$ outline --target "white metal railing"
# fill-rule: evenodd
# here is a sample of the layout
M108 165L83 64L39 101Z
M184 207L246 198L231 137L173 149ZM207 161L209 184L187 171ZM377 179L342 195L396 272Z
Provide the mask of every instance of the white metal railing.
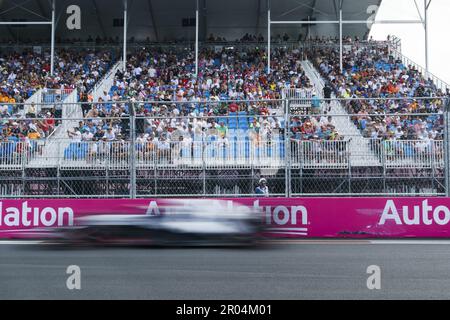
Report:
M389 168L444 168L444 141L440 140L394 140L370 139L369 137L368 142L370 149L378 158L380 162L384 167Z
M51 103L55 102L56 97L60 95L61 100L63 100L74 90L73 88L61 89L56 89L44 88L42 97L43 101L41 102L46 103ZM47 102L46 100L52 100Z
M164 168L203 167L207 169L234 168L281 168L287 166L294 168L313 169L317 168L330 169L342 169L351 167L351 152L348 141L332 141L322 140L304 141L290 140L290 150L285 152L285 141L278 139L270 140L246 139L244 140L216 141L170 142L166 143L152 142L136 143L134 157L136 168ZM134 158L130 141L85 141L79 142L59 140L51 145L57 150L51 155L44 155L46 139L19 141L0 141L0 167L4 170L18 170L28 165L37 166L41 160L41 167L47 167L52 164L63 169L80 168L89 168L93 169L105 167L127 169ZM423 141L419 140L388 140L370 139L370 151L377 155L381 164L387 168L444 168L444 142L440 140ZM354 155L364 157L364 150L361 154Z
M379 156L380 160L386 168L444 168L444 142L440 140L388 140L372 139L371 144L372 150Z
M291 141L291 159L293 167L310 168L348 168L349 164L349 154L348 141L322 141L319 140L315 141Z
M0 168L5 169L9 169L13 170L22 167L25 162L26 156L26 152L27 148L24 142L6 141L8 142L0 142Z
M450 85L430 72L429 71L427 72L425 68L419 65L407 57L403 55L400 51L393 49L391 52L395 58L396 58L402 61L402 64L406 67L410 66L414 67L417 71L421 73L423 77L427 80L431 79L436 86L436 88L441 90L444 94L445 93L447 88L450 88Z
M394 35L390 35L390 41L388 41L391 46L391 50L393 48L395 50L399 52L401 52L401 39L398 37Z
M270 140L264 140L254 137L254 138L242 141L235 140L224 142L216 141L208 143L205 148L205 163L207 168L219 168L229 165L238 166L271 167L279 167L284 161L282 155L284 155L284 141L276 139Z
M42 151L43 146L45 143L45 139L35 139L37 140L17 141L4 141L0 142L0 168L3 170L16 170L21 169L27 164L35 157L39 155Z
M136 143L135 148L136 166L142 168L154 168L169 167L173 168L194 167L204 167L209 169L230 167L237 168L278 168L286 166L285 140L270 140L247 139L238 141L215 141L169 142L165 143L153 142ZM130 144L121 142L72 142L64 149L64 161L61 161L61 166L67 168L79 167L120 166L128 166L130 151ZM293 166L300 166L304 168L346 168L349 164L349 158L348 145L346 141L300 141L291 143L291 161Z
M60 124L56 126L54 131L46 138L44 147L42 148L42 152L32 160L35 160L35 165L55 166L59 158L63 156L61 150L65 148L69 142L63 139L67 138L67 131L77 126L77 120L63 120ZM62 119L82 119L82 112L81 107L78 103L78 90L74 88L65 99L62 108Z
M78 99L78 90L74 88L66 97L65 95L64 103L68 103L63 106L62 113L62 118L64 119L77 118L82 118L82 111L81 107L78 103L77 105Z
M77 105L78 99L78 90L72 90L70 94L66 96L62 110L62 119L83 119L81 107L78 103ZM55 128L54 132L48 137L52 144L51 138L55 138L60 139L66 136L67 129L72 129L75 125L73 124L77 121L69 120L63 120L59 126Z
M53 89L43 88L45 89L40 89L36 92L28 99L24 102L24 110L22 111L22 115L26 115L28 109L31 104L35 104L35 111L38 115L42 110L43 107L47 107L52 106L59 103L67 102L66 99L72 94L75 89Z
M381 150L385 165L388 168L444 168L444 146L443 141L428 140L401 140L389 141L381 141Z
M123 59L121 57L120 61L115 64L102 78L94 87L91 91L92 93L94 103L95 102L97 102L100 96L101 97L102 96L104 91L109 92L109 91L112 86L114 81L115 75L120 68L122 68L123 63Z
M130 142L120 141L108 141L90 142L84 141L82 142L75 142L65 143L63 149L61 149L63 153L63 159L60 159L60 167L65 169L78 168L95 168L99 167L120 168L129 168L130 152Z
M313 65L309 60L306 60L302 62L302 66L307 74L309 76L318 92L317 93L319 97L323 97L321 89L325 86L325 82L324 81Z
M246 139L245 141L215 141L169 142L165 143L155 142L135 143L135 162L137 167L145 168L166 167L194 167L217 168L227 167L240 168L244 167L277 168L285 165L284 141L280 140L267 141ZM60 141L63 147L59 149L63 152L63 157L58 161L62 169L76 168L119 167L128 167L131 155L130 142L111 141L87 142L66 142Z
M298 88L287 88L282 90L282 95L283 99L289 99L292 106L293 105L298 105L306 107L310 107L311 103L311 100L313 96L314 89Z
M214 141L170 142L165 145L166 149L161 149L157 143L150 142L137 145L137 165L143 167L153 167L170 166L174 167L193 166L203 166L206 168L213 168L232 167L236 168L245 167L278 167L284 164L284 141L278 140L265 141L256 139L236 140L230 140Z

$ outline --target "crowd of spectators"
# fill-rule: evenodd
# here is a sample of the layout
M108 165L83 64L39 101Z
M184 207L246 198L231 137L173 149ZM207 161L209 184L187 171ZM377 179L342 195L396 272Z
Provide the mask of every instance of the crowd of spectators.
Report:
M391 55L387 45L368 46L355 44L350 47L347 47L343 54L343 73L340 72L339 57L339 48L333 47L316 49L309 54L315 65L329 84L338 98L368 98L368 100L348 100L344 103L355 124L366 137L374 139L395 140L416 140L443 139L443 119L440 115L443 111L443 100L444 94L430 79L425 79L421 73L412 66L404 66L400 60Z
M42 144L37 142L50 136L60 122L54 117L62 114L55 104L46 108L37 106L33 103L25 106L24 102L41 88L56 89L70 89L77 88L82 92L88 92L110 67L112 60L111 54L103 52L56 50L54 75L50 76L50 58L48 54L40 54L29 51L1 55L0 61L0 141L7 148L12 144L18 146L25 146L31 152L39 151ZM7 153L1 151L2 157ZM61 101L60 97L54 100ZM17 141L22 143L16 145Z
M283 113L279 102L263 101L259 100L280 99L284 88L303 88L311 86L300 65L301 55L299 50L276 49L273 53L272 73L268 76L266 72L266 54L264 50L252 49L243 50L225 49L218 52L204 48L199 54L199 73L197 79L194 75L194 57L192 52L169 52L144 50L130 57L126 72L118 71L112 88L101 97L85 114L86 118L107 117L123 117L129 115L129 105L117 101L154 101L150 103L134 104L137 117L145 118L144 124L137 126L137 133L147 133L151 130L156 130L155 134L172 131L183 122L186 130L190 125L195 132L193 124L204 123L203 131L214 125L220 125L220 116L224 125L236 129L250 129L259 130L265 120L274 124L281 121L276 117ZM246 125L241 125L242 119L236 121L235 128L229 116L238 115L245 117ZM256 124L252 125L253 118L258 120ZM244 103L238 100L251 100ZM278 119L272 121L273 117Z
M1 56L0 61L0 88L2 97L1 100L2 104L13 103L20 103L33 95L36 91L38 89L44 85L47 76L50 70L50 66L49 59L41 55L38 55L32 52L27 51L22 53L13 53Z
M10 163L14 154L20 156L24 154L30 155L42 152L43 143L43 139L49 136L54 130L56 125L55 120L49 112L43 119L27 120L10 119L0 122L0 163Z
M53 77L50 74L50 57L47 53L40 54L29 51L8 54L0 56L0 101L2 104L13 103L21 103L30 97L40 88L58 89L69 88L79 88L83 90L89 91L100 78L110 67L112 60L111 54L107 52L75 51L74 50L57 50L55 57L55 68Z
M212 136L225 143L237 135L249 137L257 143L284 135L283 105L269 100L281 98L283 89L296 88L312 88L301 67L302 51L276 47L272 53L271 74L266 74L267 62L266 51L262 49L225 47L220 50L205 48L200 51L198 77L194 74L194 53L185 49L142 49L129 56L126 71L118 71L111 89L96 101L84 107L85 120L67 134L75 141L117 141L129 139L130 131L129 117L131 108L135 109L137 136L139 140L177 142L189 143L201 136L205 138ZM338 98L372 98L368 100L353 100L345 103L348 112L354 115L352 119L365 136L372 138L413 140L442 139L443 123L438 114L444 111L440 97L444 95L431 80L427 80L413 67L404 65L389 54L388 46L375 46L359 45L359 39L347 38L344 42L354 44L346 47L343 57L344 73L339 72L339 51L334 47L319 47L308 54ZM110 66L113 59L108 52L76 52L62 50L57 53L54 77L49 76L49 56L28 52L3 56L1 61L0 116L5 119L2 125L2 139L14 136L18 139L33 139L47 137L55 127L54 112L48 109L35 116L42 117L43 121L8 121L14 112L8 104L22 102L39 87L56 88L79 88L81 92L87 93ZM325 111L321 117L313 114L292 116L288 124L290 138L294 141L343 140L334 127L332 116L327 116ZM257 37L247 34L240 41L254 41ZM330 43L334 40L321 38L319 42ZM400 100L385 100L381 98L404 98ZM420 115L410 116L406 113L415 113Z
M143 155L149 152L160 154L184 145L192 145L192 141L208 141L212 139L227 146L233 141L248 139L258 146L284 139L284 108L282 103L268 100L282 98L282 89L293 88L310 88L311 86L300 65L301 53L297 50L275 49L272 54L272 72L268 75L266 71L267 63L265 50L255 49L233 49L229 48L218 51L204 49L200 52L198 77L194 77L194 54L189 51L181 51L144 50L130 56L125 73L118 70L112 88L84 111L86 120L68 134L75 141L96 141L96 145L108 142L128 140L130 132L129 118L130 108L134 108L136 117L136 137L138 152ZM323 122L316 134L323 128L323 134L329 134L329 126ZM309 138L305 132L304 138Z
M55 72L53 77L48 77L45 87L58 89L62 87L67 88L78 88L80 92L89 92L94 86L109 69L112 65L113 59L113 55L108 51L86 51L60 50L57 55L55 61Z
M320 116L308 116L304 117L296 116L292 117L290 124L291 140L296 141L305 141L309 140L322 141L334 141L341 140L345 137L340 136L333 124L333 120L332 116L327 116L325 111L324 114Z

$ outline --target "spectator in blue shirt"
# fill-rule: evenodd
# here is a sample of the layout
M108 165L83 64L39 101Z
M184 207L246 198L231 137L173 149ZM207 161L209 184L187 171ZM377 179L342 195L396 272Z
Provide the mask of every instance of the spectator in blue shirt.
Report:
M312 96L311 107L312 105L312 113L315 114L319 114L321 110L321 102L320 98L317 97L316 93L313 93Z

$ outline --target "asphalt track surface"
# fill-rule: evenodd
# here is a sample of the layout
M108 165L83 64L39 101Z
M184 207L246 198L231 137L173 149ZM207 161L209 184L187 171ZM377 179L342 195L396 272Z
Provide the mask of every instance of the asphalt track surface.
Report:
M203 248L94 248L61 249L33 244L19 244L0 241L0 300L7 299L202 299L212 300L233 299L450 299L450 241L383 241L379 242L334 240L330 241L282 241L257 249ZM81 290L68 290L66 286L67 275L66 270L69 265L78 265L81 269ZM381 268L381 290L371 290L367 289L367 268L372 264Z

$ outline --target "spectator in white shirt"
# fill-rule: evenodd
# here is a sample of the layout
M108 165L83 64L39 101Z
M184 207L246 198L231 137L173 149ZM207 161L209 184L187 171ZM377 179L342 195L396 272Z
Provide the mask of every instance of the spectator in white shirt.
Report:
M76 129L75 127L73 131L68 130L67 132L69 137L71 138L73 142L81 142L82 140L82 135L78 127Z
M93 133L87 130L83 130L85 131L82 134L82 140L85 141L92 141L93 137L94 137Z
M108 128L107 131L103 137L104 139L105 137L108 141L112 141L115 140L116 136L113 130L111 129L113 128Z

